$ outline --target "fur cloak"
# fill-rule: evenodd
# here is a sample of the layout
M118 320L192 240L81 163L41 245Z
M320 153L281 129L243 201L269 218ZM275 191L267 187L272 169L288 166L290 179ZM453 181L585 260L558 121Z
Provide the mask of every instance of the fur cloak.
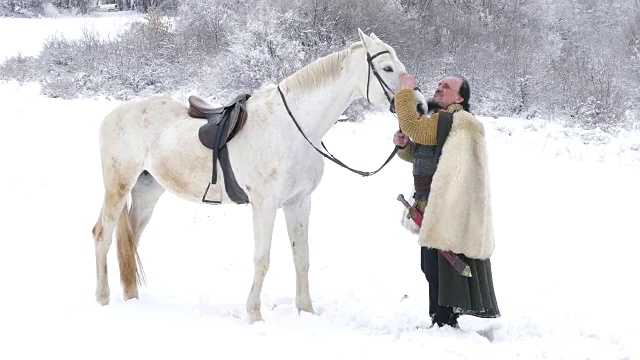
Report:
M443 147L437 169L434 175L422 225L419 231L418 242L423 246L461 253L471 259L489 259L495 248L492 216L489 171L485 135L483 124L467 111L459 111L454 114L451 131Z

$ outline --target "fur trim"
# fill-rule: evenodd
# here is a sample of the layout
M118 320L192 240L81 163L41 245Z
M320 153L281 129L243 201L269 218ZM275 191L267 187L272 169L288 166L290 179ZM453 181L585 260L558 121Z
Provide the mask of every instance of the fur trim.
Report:
M472 259L487 259L492 255L495 246L492 217L488 163L483 124L467 111L459 111L454 114L454 119L451 131L444 145L437 169L434 175L422 226L419 233L419 245L461 253Z

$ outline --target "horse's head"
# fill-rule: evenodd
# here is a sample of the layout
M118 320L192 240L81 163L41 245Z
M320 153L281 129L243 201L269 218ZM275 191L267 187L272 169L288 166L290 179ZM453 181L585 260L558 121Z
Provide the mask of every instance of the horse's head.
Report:
M362 96L367 99L370 103L387 106L391 105L395 94L400 88L400 74L406 71L404 64L398 58L395 51L392 47L381 40L373 33L367 35L359 29L358 30L362 46L361 50L365 55L365 62L360 55L356 57L358 63L354 64L358 70L357 85ZM357 48L354 52L360 52Z

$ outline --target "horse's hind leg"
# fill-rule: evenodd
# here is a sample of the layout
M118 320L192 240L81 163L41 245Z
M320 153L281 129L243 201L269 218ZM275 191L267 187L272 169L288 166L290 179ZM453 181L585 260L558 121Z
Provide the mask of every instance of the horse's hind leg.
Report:
M157 202L165 190L153 177L149 172L143 171L140 175L131 191L131 208L129 214L133 250L125 251L119 251L119 259L120 271L125 300L133 298L138 298L138 285L136 272L136 268L139 268L142 274L142 268L140 262L136 263L137 257L136 253L142 233L150 220Z
M291 205L284 205L283 208L291 246L296 274L296 306L299 311L305 311L310 313L314 313L309 291L309 282L308 278L309 264L308 230L311 205L310 197L307 197L299 203Z
M115 186L106 186L104 198L100 214L98 219L92 230L95 247L97 281L95 294L97 302L102 305L107 305L109 302L110 291L108 283L107 256L112 240L112 234L119 216L122 218L121 214L125 207L126 201L126 197L132 185L120 182Z
M277 206L271 203L262 201L252 203L255 248L254 251L254 277L253 282L246 306L251 324L263 320L261 313L261 292L265 277L270 265L270 251L272 238L272 234L277 210Z

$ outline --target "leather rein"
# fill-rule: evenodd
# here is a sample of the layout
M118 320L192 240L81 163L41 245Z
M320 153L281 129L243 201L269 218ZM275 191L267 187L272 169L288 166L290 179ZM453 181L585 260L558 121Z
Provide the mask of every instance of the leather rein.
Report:
M389 163L389 162L396 154L399 149L399 146L395 146L392 152L383 164L377 170L367 172L351 168L338 159L330 153L322 141L321 144L326 153L317 148L306 136L290 110L280 86L278 86L278 90L287 111L297 128L310 145L324 157L345 168L355 173L365 176L370 176L376 173ZM376 53L372 57L368 51L367 54L367 60L369 67L367 82L367 101L371 103L369 99L369 89L371 73L375 76L390 104L389 111L395 115L395 111L394 100L388 93L395 94L381 77L373 65L372 61L378 56L387 53L391 53L387 50Z

